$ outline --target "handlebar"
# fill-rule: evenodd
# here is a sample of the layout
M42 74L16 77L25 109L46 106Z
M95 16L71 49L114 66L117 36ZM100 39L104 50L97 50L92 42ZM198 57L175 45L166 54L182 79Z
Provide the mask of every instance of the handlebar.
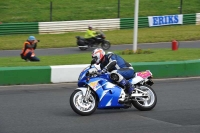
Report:
M86 75L86 76L90 77L94 77L100 75L102 75L96 71L91 72L90 74L89 70Z

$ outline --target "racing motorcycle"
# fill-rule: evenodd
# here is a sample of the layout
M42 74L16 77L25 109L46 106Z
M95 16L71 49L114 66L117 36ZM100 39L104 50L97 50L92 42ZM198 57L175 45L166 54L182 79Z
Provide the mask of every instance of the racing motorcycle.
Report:
M155 92L151 87L153 84L152 77L152 73L148 70L141 72L136 72L134 78L129 79L129 81L135 88L133 92L124 103L120 101L118 101L119 98L125 96L125 94L124 89L112 81L111 81L109 76L109 72L103 73L105 74L100 74L98 73L98 69L93 65L95 61L92 61L90 66L86 67L80 74L78 80L78 85L79 87L74 90L70 97L70 105L74 112L75 112L80 115L85 116L93 114L97 108L100 109L111 109L122 108L126 109L132 107L132 105L137 109L141 111L147 111L152 110L155 106L157 102L157 97ZM127 103L129 103L128 105L127 107Z
M104 39L106 38L104 33L101 31L99 33L98 31L98 35L94 38L96 38L94 42L94 44L90 44L90 42L86 39L82 37L78 36L76 36L77 42L77 44L80 50L86 50L91 47L99 47L100 44L101 46L101 48L105 50L108 50L109 49L111 45L109 41Z

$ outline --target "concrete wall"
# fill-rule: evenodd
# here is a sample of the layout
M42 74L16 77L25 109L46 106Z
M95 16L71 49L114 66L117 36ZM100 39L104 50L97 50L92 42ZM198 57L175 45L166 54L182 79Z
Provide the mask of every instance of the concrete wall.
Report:
M6 67L8 68L1 67L0 70L0 85L5 85L24 84L33 84L50 83L71 82L77 82L78 78L79 75L82 70L90 64L86 64L84 65L69 65L53 66L31 67ZM183 77L200 76L200 60L191 60L187 61L182 61L160 62L151 62L131 63L134 68L136 72L139 71L149 70L153 73L153 77L156 78L168 78Z
M24 84L37 84L46 83L50 83L51 71L50 66L43 66L41 67L4 67L6 68L2 67L0 69L0 85L7 85Z

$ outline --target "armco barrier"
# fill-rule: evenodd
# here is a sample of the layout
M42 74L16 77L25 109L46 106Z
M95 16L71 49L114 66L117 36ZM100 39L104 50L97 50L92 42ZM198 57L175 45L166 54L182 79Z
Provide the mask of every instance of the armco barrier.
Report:
M200 13L196 13L196 25L200 25Z
M93 20L89 20L71 21L66 21L48 22L39 22L39 34L51 34L64 33L69 32L82 31L86 31L88 26L88 25L92 25L97 30L110 30L119 29L120 27L120 19L116 18L117 19L105 19Z
M38 34L38 22L28 22L30 23L26 22L28 23L6 23L0 24L0 35L4 35L17 34Z
M86 30L88 25L92 25L98 30L105 30L124 29L132 29L134 25L134 19L132 18L116 18L114 19L107 19L89 20L69 21L64 21L44 22L39 22L19 23L4 23L0 24L0 35L20 34L56 34L60 33L84 31ZM190 24L199 24L199 13L195 14L196 13L192 14L183 14L183 25ZM149 17L139 17L138 22L138 27L140 28L149 27L148 18Z
M68 65L54 66L32 67L16 67L0 68L0 85L5 85L24 84L32 84L51 83L72 82L77 82L79 74L88 64L84 64L86 65ZM188 61L182 61L160 62L151 62L131 63L137 73L139 71L150 70L153 74L154 78L168 78L183 77L200 76L200 60L190 60Z
M196 24L196 14L183 14L183 25L194 24Z
M8 68L1 67L0 70L0 85L6 85L23 84L35 84L46 83L50 83L50 81L51 71L50 66L44 66L40 67L6 67Z
M120 29L132 29L134 25L134 19L132 18L121 18L120 21ZM138 22L138 27L140 28L149 27L148 18L149 17L139 17Z

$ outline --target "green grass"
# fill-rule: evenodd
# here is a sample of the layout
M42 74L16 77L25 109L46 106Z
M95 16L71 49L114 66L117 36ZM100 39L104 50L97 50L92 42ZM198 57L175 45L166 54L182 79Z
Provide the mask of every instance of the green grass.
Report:
M38 66L57 65L62 65L81 64L89 64L91 60L91 52L88 53L80 54L65 55L53 56L40 56L41 62L26 62L19 57L1 57L0 60L0 66L3 67L23 66ZM142 54L124 55L120 55L128 62L153 62L172 61L191 60L196 59L200 59L200 49L185 49L183 48L176 51L172 51L171 49L149 49L154 53L148 54ZM117 51L113 52L118 54L122 51Z
M92 0L88 1L84 0L41 0L37 1L33 0L0 0L0 21L4 23L13 22L35 22L50 21L50 1L54 2L53 3L53 21L79 20L98 19L113 18L117 18L118 14L118 0ZM165 15L170 14L178 14L179 10L178 8L180 4L180 0L139 0L139 16ZM134 6L135 0L120 0L120 18L129 18L134 16ZM199 12L200 3L199 0L183 0L183 14L195 13Z
M138 42L140 43L159 42L169 42L175 39L179 41L196 40L200 40L200 26L192 25L186 25L182 26L167 26L163 27L147 28L139 28L138 38ZM41 40L42 41L38 43L38 47L36 48L52 48L71 47L75 47L76 45L76 40L75 36L79 35L83 36L85 34L82 32L78 32L80 33L74 32L69 32L71 33L61 34L35 34L36 38ZM127 30L122 30L106 31L105 33L107 37L107 38L111 43L112 45L121 44L132 44L133 42L133 31L134 30L131 29ZM4 36L0 36L0 50L17 49L21 49L25 40L27 39L29 35L8 35Z

